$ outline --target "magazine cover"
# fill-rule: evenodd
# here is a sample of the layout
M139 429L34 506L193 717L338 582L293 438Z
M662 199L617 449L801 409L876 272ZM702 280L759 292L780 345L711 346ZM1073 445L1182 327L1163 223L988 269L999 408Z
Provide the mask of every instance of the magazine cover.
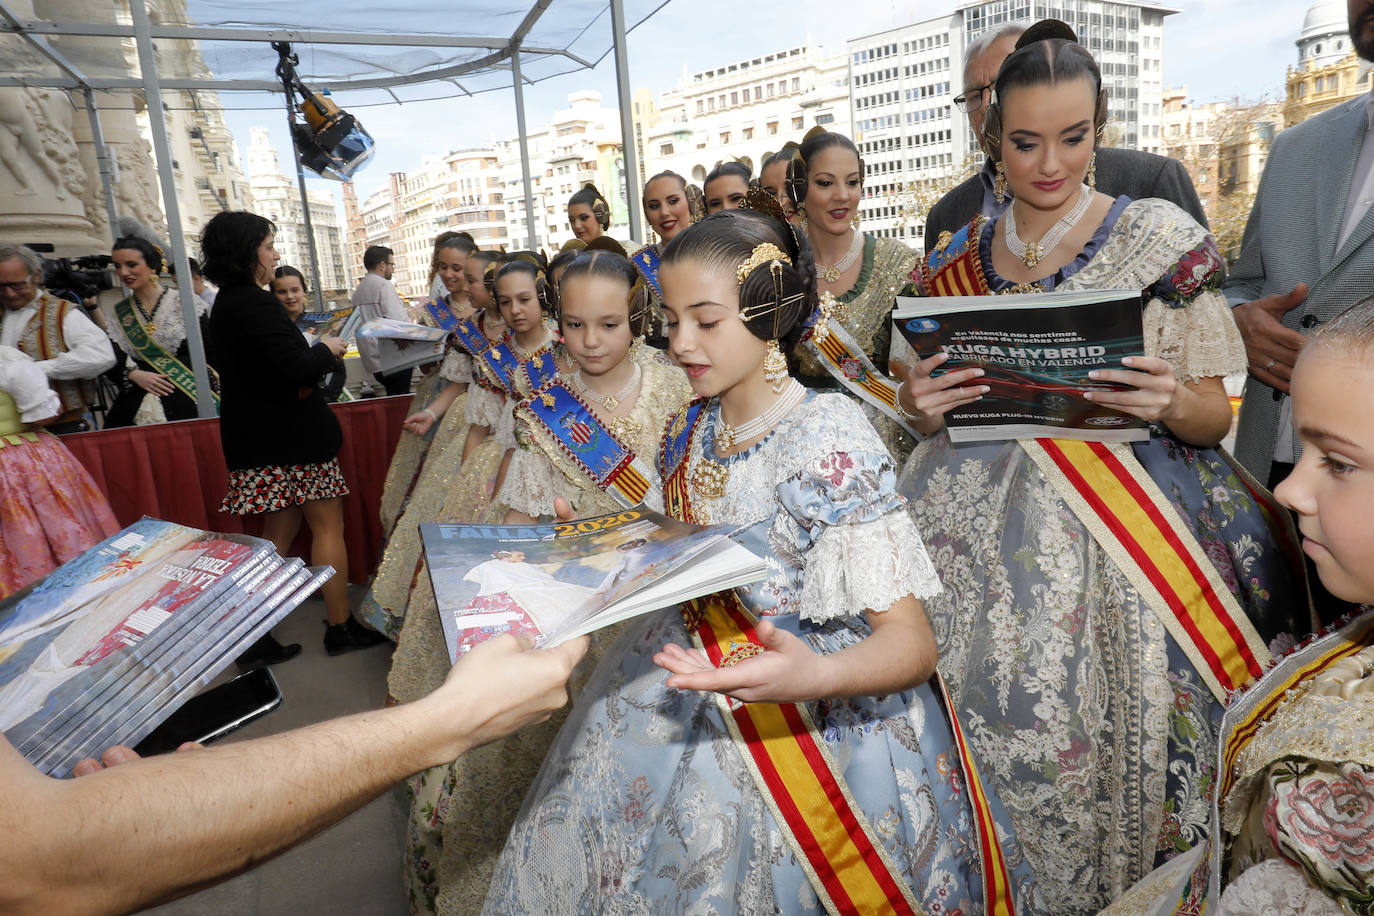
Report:
M53 691L47 706L53 708L65 697L69 705L40 720L35 716L13 730L21 751L42 770L49 759L59 760L78 749L90 748L92 736L109 723L120 727L129 719L131 704L139 703L155 681L196 669L214 658L224 619L238 613L249 613L263 598L257 594L284 563L273 553L226 575L229 586L194 609L186 609L137 639L138 647L111 656L69 683L74 689ZM81 752L72 762L90 754ZM26 730L33 737L19 737Z
M497 526L426 524L419 526L452 661L478 643L504 632L527 633L539 646L549 646L628 617L692 597L763 578L764 562L726 537L726 528L689 525L641 507L615 514L565 523L527 526ZM671 575L682 578L679 590L649 589ZM636 605L634 595L653 590L655 600ZM709 554L712 562L695 567L692 562Z
M15 596L15 619L32 623L26 607L34 602L47 611L49 626L27 626L28 637L11 639L7 616L0 610L0 727L22 754L76 707L89 692L104 689L103 677L129 657L145 660L159 652L162 641L197 623L205 611L215 607L223 594L275 552L270 542L243 535L217 535L179 525L145 519L93 548ZM111 571L120 574L117 588L90 593Z
M339 337L347 340L353 338L361 321L362 316L351 304L340 308L321 312L313 311L305 311L296 322L297 327L307 335L308 341L312 344L324 337Z
M356 336L376 339L378 347L378 357L382 372L387 373L414 366L442 360L449 331L420 324L384 318L367 320L356 332Z
M946 413L947 432L953 442L1042 437L1118 442L1146 440L1150 436L1145 421L1083 399L1084 391L1122 390L1123 386L1096 383L1088 375L1094 369L1120 368L1123 357L1144 355L1141 291L1109 290L1101 291L998 296L898 298L893 322L922 360L945 351L951 358L931 375L981 366L986 375L977 382L991 389L981 400Z

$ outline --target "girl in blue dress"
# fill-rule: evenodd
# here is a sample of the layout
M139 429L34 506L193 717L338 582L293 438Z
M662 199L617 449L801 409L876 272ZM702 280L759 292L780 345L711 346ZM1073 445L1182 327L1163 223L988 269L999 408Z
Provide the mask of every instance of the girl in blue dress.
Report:
M768 560L767 579L638 620L625 631L592 677L550 752L509 837L486 901L486 913L710 912L717 913L907 912L981 914L990 892L1035 908L1034 889L1006 832L1007 847L983 839L1000 812L966 771L932 676L937 658L921 601L941 587L895 484L893 461L859 408L843 395L810 393L789 376L782 349L795 345L816 305L814 264L807 244L782 219L749 210L720 212L687 230L665 249L661 272L671 357L686 371L699 398L669 422L659 456L667 511L681 519L732 526L737 540Z

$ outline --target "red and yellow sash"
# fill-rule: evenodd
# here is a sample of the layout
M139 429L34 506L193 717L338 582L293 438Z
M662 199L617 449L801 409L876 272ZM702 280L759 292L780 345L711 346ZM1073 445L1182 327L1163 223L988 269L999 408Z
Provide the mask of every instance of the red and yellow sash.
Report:
M838 321L830 321L826 333L815 333L805 338L803 345L809 347L818 361L839 384L858 397L871 404L918 439L920 435L896 409L896 400L899 383L876 368L872 362Z
M742 703L718 694L717 701L737 747L818 896L831 914L918 914L924 911L855 801L804 704ZM731 590L685 604L683 616L695 642L718 668L762 652L752 615ZM954 727L983 859L986 912L1010 916L1014 913L1010 882L990 810L969 751L956 721ZM706 403L698 400L679 413L669 425L661 454L666 512L680 519L692 522L689 467L692 442Z
M1173 505L1167 500L1128 447L1059 439L1018 440L1056 491L1155 612L1217 698L1224 702L1229 694L1259 675L1271 659L1265 644ZM985 295L990 293L979 255L978 240L984 218L980 216L932 252L922 269L927 293L935 295Z
M1127 446L1059 439L1019 440L1052 486L1159 617L1219 701L1261 674L1271 659L1267 647L1181 517Z

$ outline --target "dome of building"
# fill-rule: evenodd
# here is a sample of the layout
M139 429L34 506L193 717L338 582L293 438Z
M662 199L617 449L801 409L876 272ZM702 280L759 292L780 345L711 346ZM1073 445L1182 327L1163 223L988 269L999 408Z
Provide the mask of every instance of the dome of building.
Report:
M1297 42L1300 63L1311 61L1311 66L1319 66L1339 61L1350 52L1348 13L1346 0L1316 0L1306 13L1301 34Z

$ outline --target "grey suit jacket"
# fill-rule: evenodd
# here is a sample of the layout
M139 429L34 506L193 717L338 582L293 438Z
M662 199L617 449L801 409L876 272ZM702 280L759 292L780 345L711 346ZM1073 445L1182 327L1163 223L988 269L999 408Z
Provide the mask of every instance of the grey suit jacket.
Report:
M1133 200L1148 198L1162 198L1175 203L1187 212L1205 228L1208 224L1190 176L1177 160L1140 151L1103 147L1097 150L1096 186L1099 191L1114 198L1123 195ZM924 235L925 249L928 253L935 245L942 231L955 232L970 222L982 207L984 188L981 175L974 175L943 196L932 208L927 218Z
M1337 242L1356 163L1367 131L1366 99L1364 95L1281 132L1274 140L1243 237L1241 252L1229 275L1224 291L1233 306L1269 294L1288 294L1299 281L1310 285L1306 301L1283 317L1283 325L1307 334L1313 324L1328 320L1374 292L1374 207L1368 212L1338 249ZM1252 377L1247 380L1236 446L1236 456L1261 482L1268 478L1278 431L1280 404L1274 390Z

